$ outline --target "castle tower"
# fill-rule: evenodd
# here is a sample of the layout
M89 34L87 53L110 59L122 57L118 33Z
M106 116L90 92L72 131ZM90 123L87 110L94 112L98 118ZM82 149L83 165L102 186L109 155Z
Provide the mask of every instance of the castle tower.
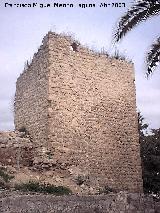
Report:
M77 172L88 175L91 183L94 187L106 186L118 190L126 190L134 192L138 192L142 191L142 182L140 152L136 108L134 76L133 64L127 63L126 61L110 58L104 55L97 54L79 45L70 38L49 32L43 40L43 44L33 58L32 62L20 76L17 81L15 104L15 126L17 130L25 127L32 137L35 144L37 145L39 152L50 149L53 157L60 165L65 165L65 169L71 173Z

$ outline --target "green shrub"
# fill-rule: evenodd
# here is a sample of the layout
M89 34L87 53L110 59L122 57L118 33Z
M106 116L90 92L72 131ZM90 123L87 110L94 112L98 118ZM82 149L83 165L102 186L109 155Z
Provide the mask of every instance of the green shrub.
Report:
M43 190L44 192L57 195L65 195L63 194L67 195L72 193L70 189L66 187L62 186L55 186L48 184L46 185L44 185Z
M103 187L105 188L99 189L98 194L108 194L112 192L115 193L117 192L113 189L107 186Z
M78 175L75 179L77 185L81 186L83 184L88 182L89 180L89 176L87 175Z
M6 173L5 169L4 168L0 168L0 176L7 184L12 178L13 180L14 176L12 176Z
M40 192L41 188L39 183L37 182L28 181L30 182L26 183L16 184L15 187L16 190L25 191L27 191Z
M62 186L56 186L49 184L44 184L46 183L40 184L39 182L33 181L29 181L28 183L16 184L15 187L16 190L25 191L37 192L41 193L45 193L57 195L67 195L72 193L70 189L66 187Z

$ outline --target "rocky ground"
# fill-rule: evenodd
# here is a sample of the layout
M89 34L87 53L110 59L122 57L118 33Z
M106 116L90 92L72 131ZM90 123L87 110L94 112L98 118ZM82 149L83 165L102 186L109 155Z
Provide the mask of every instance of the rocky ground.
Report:
M46 154L39 159L36 154L36 148L32 142L32 138L25 132L0 132L0 205L0 212L3 213L42 213L52 212L59 213L113 213L111 212L120 213L160 213L160 201L153 199L153 197L141 194L130 194L126 192L113 193L109 193L109 190L101 191L102 195L95 195L100 189L93 189L90 185L89 180L87 176L79 176L79 172L74 167L66 172L65 165L62 165L57 162L53 162ZM16 191L14 186L17 184L26 183L30 181L41 183L47 183L57 186L67 186L72 191L72 195L58 196L41 193Z
M14 187L15 183L21 183L31 181L37 181L41 183L49 183L58 186L65 186L70 188L74 193L79 194L94 194L100 189L93 189L88 178L85 174L80 174L78 170L74 166L68 169L66 165L56 161L44 152L43 156L39 156L37 152L37 148L33 142L31 137L25 132L12 131L14 132L0 132L0 169L4 170L9 175L13 177L6 185L10 188ZM4 182L3 181L0 175L0 183Z

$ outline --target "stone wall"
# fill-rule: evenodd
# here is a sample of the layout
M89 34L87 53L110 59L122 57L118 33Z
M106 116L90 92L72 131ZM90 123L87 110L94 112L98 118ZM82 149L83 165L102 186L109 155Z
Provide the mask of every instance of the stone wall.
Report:
M160 212L160 202L154 202L152 197L141 195L143 194L129 194L122 192L124 193L95 196L69 196L55 197L52 195L20 195L13 193L7 194L7 197L5 198L6 194L4 193L0 194L0 213L9 213L14 212L18 213L22 212L33 213L49 212L56 213L113 213L111 212L117 213L121 213L119 212L126 213L156 213Z
M97 54L75 43L71 38L58 35L50 32L45 38L43 44L29 67L19 78L17 82L17 86L15 104L15 120L16 130L25 126L41 151L48 153L49 149L50 160L54 160L65 168L67 175L86 176L90 185L97 188L105 186L118 190L142 191L141 165L138 135L138 128L136 110L134 76L133 65L121 60L117 60L103 55Z
M48 95L48 67L49 65L48 54L49 56L47 43L44 39L42 44L38 51L34 56L31 63L23 72L17 80L16 86L15 105L15 115L14 119L16 131L17 130L25 128L30 134L33 138L34 142L40 146L40 144L44 144L47 142L48 128L48 122L47 118L48 110L48 103L47 99Z
M71 47L73 43L70 39L50 34L49 41L50 57L49 96L50 105L49 110L49 117L50 141L55 150L54 156L60 161L65 163L69 170L75 172L79 171L79 175L88 175L93 185L101 186L105 184L113 188L120 190L141 191L142 187L140 153L139 149L136 108L134 74L133 65L121 60L112 59L104 55L97 54L79 45L77 51L73 51Z

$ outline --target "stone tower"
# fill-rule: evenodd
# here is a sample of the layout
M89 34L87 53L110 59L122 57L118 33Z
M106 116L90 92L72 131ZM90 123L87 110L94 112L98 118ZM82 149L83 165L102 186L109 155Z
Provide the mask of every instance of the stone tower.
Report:
M17 80L15 104L15 128L18 129L25 127L32 137L39 153L51 151L52 157L57 162L64 165L66 170L72 175L74 172L80 175L86 174L89 178L92 185L96 187L105 186L118 190L126 190L134 192L138 192L142 191L142 182L140 152L136 108L134 76L133 64L128 63L125 61L107 57L106 55L97 54L78 44L69 37L59 35L49 32L45 37L41 46L38 51L34 56L32 62L24 71Z

